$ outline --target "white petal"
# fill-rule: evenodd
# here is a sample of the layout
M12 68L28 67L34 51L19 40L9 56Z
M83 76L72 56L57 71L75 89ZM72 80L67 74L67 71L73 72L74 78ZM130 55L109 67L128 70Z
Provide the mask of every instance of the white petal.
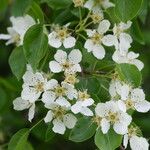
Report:
M147 100L144 100L136 102L134 108L135 106L135 109L139 112L144 112L142 113L147 112L150 110L150 102L146 101Z
M144 67L144 63L141 61L137 59L133 59L135 60L130 61L130 63L135 65L139 70L140 72Z
M129 21L126 23L121 22L119 25L120 29L125 30L129 29L131 27L132 23L133 22Z
M131 99L136 102L136 101L140 101L145 100L145 94L143 90L144 89L136 88L132 90L131 93Z
M60 105L61 106L70 107L72 105L63 97L59 97L58 99L57 97L56 103Z
M104 118L101 120L101 129L104 135L105 134L106 134L110 128L110 124L109 121Z
M56 94L54 92L50 91L45 91L47 92L44 92L42 96L42 100L45 104L50 105L48 104L54 103L54 102L56 98Z
M54 56L55 60L60 63L62 63L66 62L67 57L67 53L65 51L61 50L57 50L56 54Z
M53 89L58 85L58 81L54 79L50 79L52 80L49 80L46 84L44 88L46 90L52 90Z
M81 106L82 102L78 101L80 102L77 101L73 106L72 104L71 111L75 114L76 114L80 112L81 110Z
M70 36L71 37L66 38L63 42L64 47L67 48L71 48L75 46L76 40L75 38Z
M57 73L61 72L62 71L62 67L59 63L55 61L51 61L49 64L49 67L52 72Z
M117 45L118 44L118 40L117 40L116 36L108 34L109 35L105 35L102 39L102 43L106 46L110 46Z
M107 115L109 111L107 107L106 108L106 104L102 103L98 103L95 109L96 116L97 115L101 117L103 117L107 116Z
M73 65L71 68L70 68L66 70L65 69L65 73L71 74L75 74L77 72L81 72L81 66L78 64Z
M127 133L128 131L128 126L126 124L122 123L118 123L120 122L116 123L115 123L113 127L113 128L117 134L119 134L123 135Z
M53 33L50 33L48 37L48 41L49 45L53 46L51 47L59 48L62 44L61 40L60 39L56 37L56 32L51 32Z
M130 146L132 150L148 150L149 148L149 143L148 142L145 138L141 137L133 136L132 138L131 136L130 142Z
M107 0L103 1L102 0L102 5L104 9L107 9L111 7L114 7L115 5Z
M135 53L131 51L127 54L127 56L129 60L135 59L139 57L139 53Z
M123 145L125 148L126 149L127 148L129 137L128 139L128 134L125 134L123 138Z
M8 34L0 34L0 39L7 40L11 38L12 37Z
M87 0L84 6L84 7L89 9L90 11L94 5L94 1L92 0L88 0L88 2Z
M110 22L107 20L102 20L99 25L98 28L98 32L101 34L103 34L107 32L110 26Z
M86 31L88 36L91 37L96 33L96 30L92 30L88 29Z
M81 114L85 115L86 116L93 116L93 112L88 108L86 107L82 107L81 110Z
M74 64L79 64L77 63L81 62L82 58L82 53L79 51L81 50L75 49L73 50L72 50L68 56L70 62L72 62Z
M118 101L118 106L121 111L126 112L126 106L124 102L125 101L119 100Z
M46 115L44 119L45 123L51 122L53 118L53 114L51 110L49 110Z
M77 119L73 114L69 114L69 113L65 115L64 114L63 121L64 123L67 128L72 129L75 125L77 121Z
M30 105L29 101L25 100L24 100L20 97L16 98L13 102L13 108L16 110L20 111L21 110L27 109L31 106Z
M126 84L122 86L121 89L121 99L123 100L127 100L129 96L130 88L127 84Z
M34 102L40 97L41 93L42 92L36 92L34 88L30 88L26 86L27 87L24 87L21 93L21 98L25 100L29 100L31 103Z
M33 103L29 110L28 115L28 120L31 122L34 117L35 111L35 104Z
M93 55L98 59L103 59L105 56L105 50L103 46L101 45L95 45L93 48Z
M57 119L54 119L53 121L53 125L54 125L52 129L55 133L62 134L64 134L66 129L65 125L64 124L61 120Z
M94 44L93 43L91 39L87 39L84 45L84 48L87 49L88 52L91 52L93 49Z
M82 102L82 106L86 106L84 107L89 106L93 105L94 101L92 98L88 98L90 99L87 99Z
M77 98L77 90L71 87L69 87L71 88L66 91L66 96L71 100L75 98Z

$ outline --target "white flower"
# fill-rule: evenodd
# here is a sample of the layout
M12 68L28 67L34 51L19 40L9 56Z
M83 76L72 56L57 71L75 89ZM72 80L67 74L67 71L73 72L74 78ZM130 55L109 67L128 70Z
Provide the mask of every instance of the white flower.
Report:
M125 134L123 140L123 145L126 149L127 148L128 142L129 140L130 144L131 150L148 150L149 148L149 144L147 140L145 138L137 136L136 134L137 134L136 128L132 127L128 129L128 134Z
M117 134L126 134L128 130L128 126L131 122L132 120L131 116L130 116L126 113L121 111L118 106L116 102L112 101L108 101L110 102L102 103L98 103L95 109L96 115L100 117L101 119L102 117L101 123L102 121L101 126L101 128L103 133L106 134L110 128L110 125L113 125L113 128Z
M17 98L13 101L13 105L15 110L20 111L27 109L29 109L28 116L28 120L31 122L34 117L35 111L35 103L29 100L24 100L20 97Z
M139 112L148 112L150 109L150 102L146 101L145 99L145 95L142 89L137 88L133 89L129 89L131 88L126 84L124 84L121 88L120 94L121 98L118 103L121 110L121 107L123 111L127 111L125 110L132 108L130 109L134 109L138 111Z
M61 85L59 85L57 80L53 79L49 80L46 89L48 90L44 92L42 97L42 101L47 105L49 105L53 103L57 103L58 105L63 106L70 107L71 105L68 101L67 99L72 100L75 98L77 98L77 92L75 88L74 90L74 86L65 82L62 82Z
M131 52L127 52L123 54L119 51L117 50L116 50L113 55L112 58L115 62L119 64L123 63L127 63L135 65L140 71L142 70L144 66L143 62L137 59L139 56L139 54L137 53Z
M66 129L66 128L71 129L74 127L77 121L76 117L72 114L71 113L67 113L67 111L70 109L67 107L62 107L56 104L52 104L54 105L46 105L47 108L50 109L47 114L45 118L44 119L44 120L46 123L51 122L53 123L53 127L52 130L56 133L60 134L64 134Z
M52 72L57 73L64 71L66 75L67 74L73 74L77 72L81 72L81 68L79 64L80 63L82 59L82 55L80 51L78 49L74 49L74 51L73 49L67 57L67 53L65 51L61 50L57 50L56 54L54 55L55 61L51 61L49 64L49 67Z
M90 99L90 95L86 93L88 92L86 91L83 92L79 91L78 94L77 102L73 105L72 104L71 111L75 114L80 113L86 116L93 116L93 112L88 108L89 106L93 105L94 101L91 97Z
M107 9L111 7L112 7L116 6L112 3L108 1L110 0L99 0L101 1L93 0L89 0L85 3L84 7L90 9L88 10L92 10L94 12L99 13L97 12L102 12L102 8Z
M58 48L62 46L62 43L64 47L67 48L71 48L75 46L76 40L74 37L72 37L68 31L67 27L62 27L64 28L58 28L54 30L56 31L52 31L49 35L48 37L49 43L48 41L49 45L51 45L53 47Z
M8 34L0 34L0 39L9 40L6 43L6 45L8 45L12 43L16 43L17 46L19 46L23 44L23 39L26 32L29 28L35 24L36 24L32 17L28 15L27 15L23 17L11 17L10 20L12 24L12 27L9 27L7 28Z
M34 73L31 67L29 66L27 66L27 70L23 76L23 80L24 82L22 88L23 86L23 89L21 93L21 95L22 99L26 100L30 100L32 102L36 101L41 95L43 91L44 92L46 84L47 84L47 80L44 76L43 73L39 72Z
M122 54L123 53L124 55L124 52L128 51L128 50L131 46L132 41L133 41L131 37L127 32L126 34L126 30L128 30L131 26L132 22L130 21L126 22L128 23L124 23L122 22L117 25L115 24L114 28L113 29L113 35L110 34L106 35L104 39L103 40L104 44L107 46L112 46L114 45L116 49L116 50L120 50Z
M89 38L89 39L86 40L84 47L85 48L89 51L87 52L92 52L94 56L98 59L103 59L105 56L105 50L103 46L102 47L104 37L105 37L104 32L105 34L108 30L110 26L110 22L108 20L105 20L101 21L97 30L98 31L94 30L87 30L87 34Z
M73 85L79 82L78 78L77 80L77 75L75 74L65 74L65 78L64 82L68 83L72 85Z

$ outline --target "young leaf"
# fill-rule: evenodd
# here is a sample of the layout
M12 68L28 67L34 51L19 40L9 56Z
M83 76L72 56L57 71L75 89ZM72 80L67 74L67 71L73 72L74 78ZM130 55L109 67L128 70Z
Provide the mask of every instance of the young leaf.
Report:
M97 127L96 124L93 123L91 119L92 118L80 118L77 123L76 125L72 130L69 137L69 140L76 142L82 142L86 140L87 140L93 136L95 132Z
M25 71L26 67L26 62L25 57L23 52L23 48L22 46L20 47L16 47L12 52L9 58L9 64L11 69L13 73L17 78L19 80L21 79Z
M122 136L115 133L113 129L110 129L107 134L103 134L101 130L99 129L98 129L95 136L95 143L97 147L101 150L114 150L121 145L122 140Z
M130 83L136 87L140 86L142 78L142 77L141 73L135 65L127 64L118 64L117 67L117 71L121 79L129 83Z
M8 150L21 150L25 148L23 147L25 147L27 143L27 139L29 135L29 132L30 130L26 128L24 129L19 130L15 135L14 134L10 141L8 145Z
M38 68L39 63L41 60L45 55L47 51L48 45L48 41L47 34L46 36L43 32L43 26L41 24L37 24L37 25L32 26L27 32L25 35L24 40L24 46L23 44L24 52L25 56L29 64L31 64L33 69L36 70L37 66Z
M142 5L143 0L115 0L115 12L117 16L120 20L125 22L129 20L131 20L135 17L136 17Z

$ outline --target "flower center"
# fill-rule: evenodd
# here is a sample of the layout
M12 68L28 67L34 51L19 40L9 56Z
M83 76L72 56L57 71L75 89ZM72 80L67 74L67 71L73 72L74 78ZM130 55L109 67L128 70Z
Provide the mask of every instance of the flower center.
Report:
M57 107L53 110L54 116L54 118L57 118L62 119L65 113L66 113L66 109L65 111L62 107Z
M92 118L93 122L94 122L99 126L101 122L102 118L98 116L95 116Z
M94 44L100 44L101 42L102 37L104 36L98 33L95 33L92 38L91 38Z
M76 8L77 7L83 6L84 2L84 0L73 0L73 2Z
M83 101L91 97L89 96L91 95L87 94L87 91L86 91L82 92L79 92L79 99Z
M68 69L72 67L74 65L67 61L62 64L63 69Z
M98 23L104 18L102 16L97 13L93 13L91 16L92 19L94 24Z
M118 115L118 114L113 112L109 112L108 118L107 118L112 124L118 121L119 120Z
M128 133L129 137L131 137L135 135L137 135L137 128L132 126L128 129Z
M56 96L59 96L57 97L65 95L66 89L64 87L58 86L55 90Z
M36 91L39 92L43 92L44 90L44 83L42 82L38 82L35 86Z
M125 101L126 106L128 109L133 108L134 108L134 102L130 99L129 99Z
M68 74L67 76L66 74L65 82L69 83L74 85L74 84L78 82L78 80L75 75Z
M68 33L66 28L62 29L59 29L57 32L57 34L58 38L62 40L62 41L66 38L68 37Z
M12 37L15 43L18 45L20 41L20 36L17 32L14 36L13 34L13 37Z

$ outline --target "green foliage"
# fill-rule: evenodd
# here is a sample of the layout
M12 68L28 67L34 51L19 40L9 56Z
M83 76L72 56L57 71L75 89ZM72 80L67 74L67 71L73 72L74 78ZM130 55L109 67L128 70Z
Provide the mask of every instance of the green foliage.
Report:
M20 150L24 149L27 143L27 139L29 135L29 132L30 130L26 128L27 129L23 129L19 130L15 135L14 134L10 141L8 146L8 150Z
M3 91L5 90L0 87L0 98L1 96L0 103L0 113L2 111L4 106L5 106L7 100L7 96L5 91Z
M13 50L9 58L9 64L13 73L17 78L19 80L20 80L25 72L26 68L26 62L25 57L23 51L23 47L21 46L22 47L18 47Z
M91 120L93 119L82 117L84 118L80 118L76 125L72 130L69 137L69 140L76 142L82 142L92 137L95 133L97 127L96 124Z
M129 20L131 20L135 17L136 17L142 5L143 0L115 0L115 10L116 14L120 20L125 22Z
M136 87L139 87L141 83L142 79L142 77L141 73L138 69L138 68L133 65L129 64L121 64L117 65L117 71L119 75L120 78L126 82Z
M26 33L24 39L24 46L23 44L24 52L25 56L28 62L32 66L34 70L36 70L39 64L39 63L41 60L45 55L47 51L48 45L48 40L47 36L43 32L44 29L42 25L40 24L39 24L32 26Z
M114 150L121 145L122 140L122 136L117 134L112 130L114 129L110 129L108 133L107 134L103 134L101 130L99 129L98 129L95 136L95 143L97 147L101 150Z

